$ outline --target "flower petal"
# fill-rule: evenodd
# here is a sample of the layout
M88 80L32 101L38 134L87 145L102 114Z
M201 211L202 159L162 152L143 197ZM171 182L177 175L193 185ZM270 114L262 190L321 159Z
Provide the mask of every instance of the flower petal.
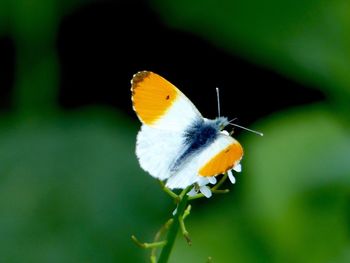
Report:
M240 163L236 165L233 169L234 170L237 172L241 172L242 171L242 167Z
M217 180L215 176L211 177L208 177L209 183L212 184L216 184Z
M210 181L209 181L208 177L199 176L199 178L197 182L198 185L201 186L207 185Z
M232 172L232 170L229 170L227 171L229 179L233 185L234 183L235 185L236 180Z
M210 198L212 195L212 193L209 187L205 185L200 187L200 191L205 197Z
M178 207L176 207L174 211L173 210L172 214L174 217L177 212Z
M191 197L191 196L195 196L197 193L196 189L195 188L194 186L187 194L187 195Z

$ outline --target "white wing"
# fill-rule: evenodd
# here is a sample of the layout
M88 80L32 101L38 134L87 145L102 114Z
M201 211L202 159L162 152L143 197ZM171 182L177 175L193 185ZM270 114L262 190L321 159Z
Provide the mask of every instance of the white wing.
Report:
M174 161L177 156L182 152L183 148L183 142L184 138L179 132L175 132L168 130L164 130L152 128L146 125L142 125L141 129L137 135L136 150L136 154L139 160L140 166L151 175L156 178L163 180L168 178L171 174L169 169L171 165Z

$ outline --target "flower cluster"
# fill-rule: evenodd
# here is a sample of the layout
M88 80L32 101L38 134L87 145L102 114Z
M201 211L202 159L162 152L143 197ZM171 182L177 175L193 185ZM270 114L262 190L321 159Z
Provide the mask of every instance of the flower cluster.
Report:
M215 176L212 177L201 177L198 181L193 187L187 194L191 197L192 197L198 194L199 192L202 193L205 197L209 198L212 196L212 192L210 187L207 185L210 184L214 185L218 182ZM240 163L234 167L234 168L227 171L227 174L229 179L232 184L235 184L236 180L233 174L232 170L236 171L237 172L241 172L242 168Z

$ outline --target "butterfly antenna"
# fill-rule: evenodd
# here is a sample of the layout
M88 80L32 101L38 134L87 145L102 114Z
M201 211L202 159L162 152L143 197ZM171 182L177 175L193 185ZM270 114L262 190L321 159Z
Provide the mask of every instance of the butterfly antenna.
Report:
M263 133L241 126L237 124L233 123L231 123L237 119L238 118L235 118L229 121L229 123L230 125L246 130L261 136L263 136ZM220 88L216 87L217 100L218 112L218 116L219 118L221 114L220 109L220 98L219 89Z
M236 117L234 118L230 120L229 119L229 123L232 123L239 118Z
M231 125L245 130L249 131L258 135L263 136L263 133L258 131L252 130L248 128L244 127L234 123L228 123Z
M220 88L216 87L217 100L218 112L218 116L219 118L221 114L220 111L220 100L219 89Z

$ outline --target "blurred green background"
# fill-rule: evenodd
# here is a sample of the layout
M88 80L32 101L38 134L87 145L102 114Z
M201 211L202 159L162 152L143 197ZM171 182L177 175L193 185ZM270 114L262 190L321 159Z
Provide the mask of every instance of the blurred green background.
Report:
M230 194L196 202L187 223L193 242L190 248L179 235L170 262L205 262L209 256L216 262L350 262L350 31L349 0L282 1L234 0L205 1L193 0L113 1L1 0L0 8L0 262L147 262L149 253L138 248L130 241L130 235L135 234L142 240L150 240L159 227L171 214L173 205L154 180L139 168L134 152L135 138L140 125L131 108L129 88L132 75L139 70L152 70L166 77L180 88L198 107L205 117L216 117L216 108L214 86L220 86L222 95L222 111L230 117L239 117L240 123L264 132L263 138L238 130L235 136L246 149L242 171Z

